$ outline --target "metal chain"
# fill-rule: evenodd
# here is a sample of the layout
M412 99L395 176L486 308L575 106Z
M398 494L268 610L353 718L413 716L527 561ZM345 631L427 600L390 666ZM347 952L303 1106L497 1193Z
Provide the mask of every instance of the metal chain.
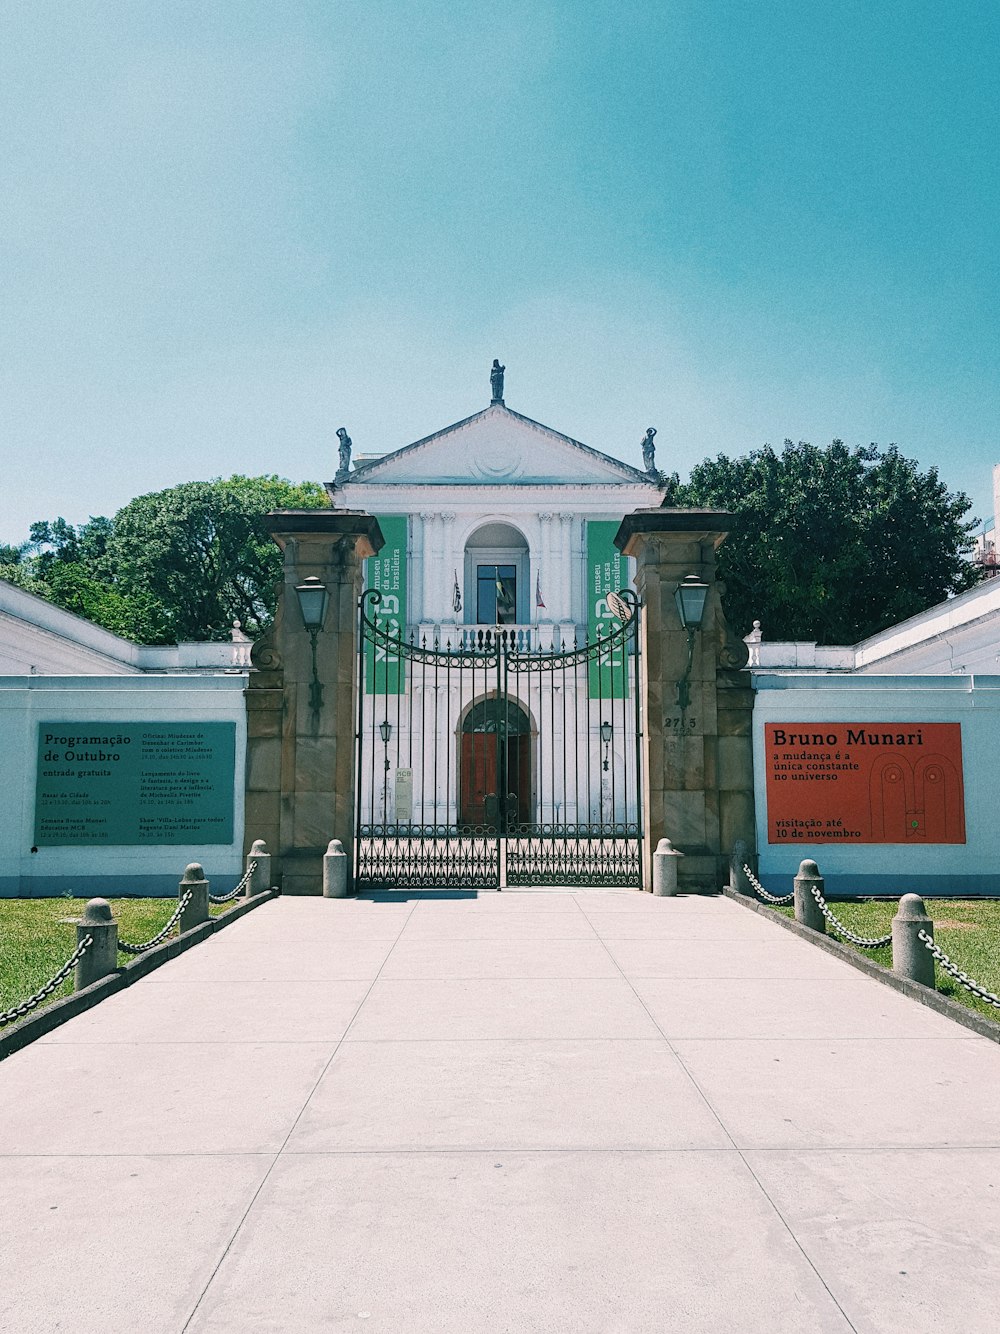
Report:
M977 983L955 965L950 959L935 943L925 930L921 928L918 932L918 937L942 967L974 995L997 1008L1000 1008L1000 998L987 990Z
M169 933L177 922L192 896L193 890L189 889L181 899L176 910L166 924L158 934L143 944L132 944L119 939L117 948L121 952L132 955L136 955L146 952L162 941Z
M236 898L249 883L259 864L254 859L249 865L243 877L233 890L226 894L217 896L209 893L208 897L210 902L214 904L221 904L231 901Z
M865 938L857 935L839 921L835 915L831 912L814 882L810 887L813 895L823 915L831 924L836 932L852 943L862 948L869 949L881 948L889 944L892 940L891 932L886 936L878 938Z
M93 936L87 935L79 943L76 949L55 976L30 998L16 1006L0 1014L0 1028L12 1022L27 1015L52 993L66 978L93 943Z
M791 902L794 896L794 892L782 897L772 895L766 890L755 876L748 865L744 864L743 869L753 887L764 899L773 904L782 905Z

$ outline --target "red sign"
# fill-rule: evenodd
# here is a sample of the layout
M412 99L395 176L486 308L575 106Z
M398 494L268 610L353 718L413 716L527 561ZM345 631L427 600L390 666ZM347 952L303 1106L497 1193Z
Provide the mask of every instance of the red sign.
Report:
M960 723L801 723L765 724L768 842L964 844L966 840Z

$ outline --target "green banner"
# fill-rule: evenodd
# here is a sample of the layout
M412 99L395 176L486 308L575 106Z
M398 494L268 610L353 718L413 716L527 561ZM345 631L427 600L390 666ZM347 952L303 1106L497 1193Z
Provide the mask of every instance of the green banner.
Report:
M234 830L235 722L131 723L119 726L100 722L47 722L39 723L34 841L37 846L224 845L232 843Z
M613 539L620 525L618 521L587 521L587 539L588 632L592 643L607 637L622 624L607 605L607 594L621 591L627 583L627 561L615 545ZM619 640L613 649L590 662L589 677L589 698L620 699L628 697L628 674L624 641Z
M365 575L366 588L380 590L382 602L370 609L370 615L380 629L394 636L402 636L405 632L407 610L407 570L406 561L408 518L404 515L377 515L385 543L378 555L367 559ZM398 695L404 692L405 662L382 645L365 640L366 694Z

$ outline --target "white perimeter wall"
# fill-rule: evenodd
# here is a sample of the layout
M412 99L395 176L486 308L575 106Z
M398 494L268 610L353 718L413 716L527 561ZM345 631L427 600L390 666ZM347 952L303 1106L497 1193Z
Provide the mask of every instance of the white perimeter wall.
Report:
M801 859L816 859L829 891L838 894L1000 895L1000 810L997 766L1000 755L1000 676L861 676L771 675L754 673L756 694L753 723L757 839L761 880L772 893L789 893ZM795 723L903 723L956 722L961 724L967 843L963 845L901 844L843 844L782 841L780 845L768 844L764 731L765 724Z
M201 862L209 878L217 878L212 892L226 892L242 872L246 735L243 676L214 676L49 676L0 678L0 754L3 758L4 780L0 788L0 897L41 897L68 894L85 897L121 895L174 895L186 863ZM233 843L228 845L73 847L43 847L32 854L38 723L45 722L98 722L110 728L126 723L231 721L236 723Z

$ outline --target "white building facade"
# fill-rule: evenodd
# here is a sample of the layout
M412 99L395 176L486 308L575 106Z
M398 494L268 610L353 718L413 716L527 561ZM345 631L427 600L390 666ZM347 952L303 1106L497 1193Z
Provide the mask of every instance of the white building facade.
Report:
M366 461L329 486L332 506L377 515L387 544L366 570L367 614L380 634L400 637L406 648L373 638L364 645L359 726L359 838L363 863L366 831L397 842L397 852L423 873L413 838L423 839L427 875L441 879L442 840L467 839L462 873L468 878L476 830L495 828L535 841L535 864L568 848L639 832L638 693L633 634L622 629L628 608L609 594L631 598L632 572L612 541L624 514L661 503L660 480L494 402L487 409L413 444ZM610 646L604 656L593 647L606 640Z

